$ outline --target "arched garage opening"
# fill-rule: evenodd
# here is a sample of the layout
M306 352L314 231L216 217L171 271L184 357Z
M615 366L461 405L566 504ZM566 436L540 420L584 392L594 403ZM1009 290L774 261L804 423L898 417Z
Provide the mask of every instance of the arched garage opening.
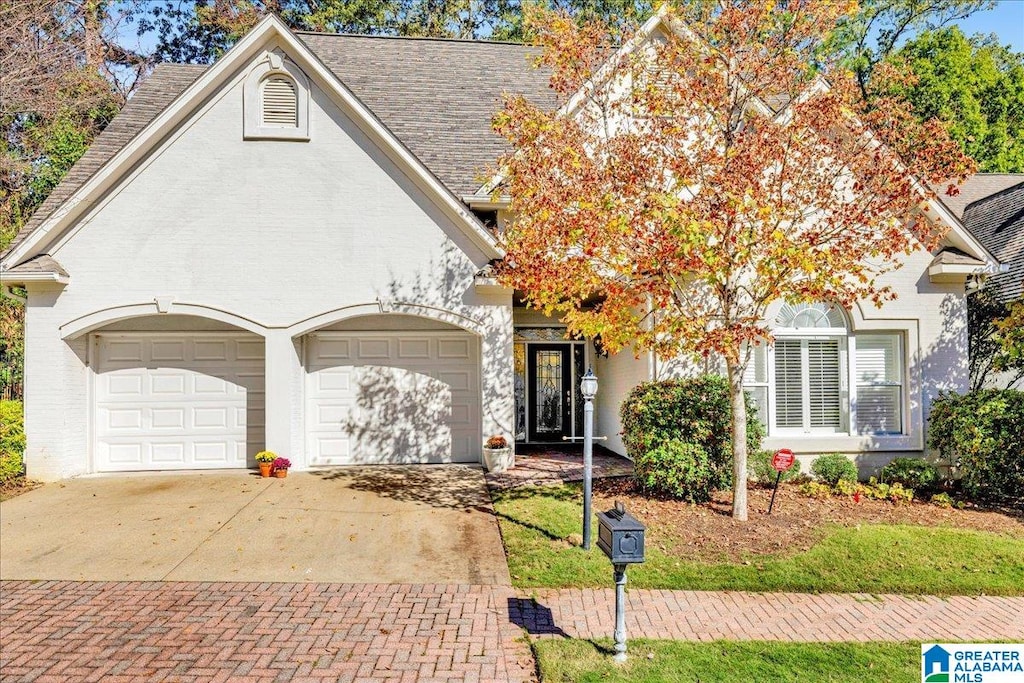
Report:
M479 337L457 326L429 318L387 313L350 318L307 334L305 346L306 450L310 466L371 464L479 462L481 426L481 353Z
M160 314L126 318L92 330L90 337L90 363L94 374L91 394L92 436L92 469L100 472L238 468L251 467L264 442L264 337L224 322L193 315Z

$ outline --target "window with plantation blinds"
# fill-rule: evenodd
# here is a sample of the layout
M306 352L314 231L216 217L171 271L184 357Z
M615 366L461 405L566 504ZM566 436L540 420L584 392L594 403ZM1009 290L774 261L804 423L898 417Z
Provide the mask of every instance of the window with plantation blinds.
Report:
M758 409L758 416L772 433L846 434L897 435L904 433L904 406L906 399L904 337L898 333L851 334L846 318L841 309L825 303L783 305L775 320L776 337L773 345L754 346L744 377L744 388Z
M262 107L261 111L262 125L267 126L294 127L298 126L298 102L295 84L288 78L278 76L267 79L264 83L262 90Z
M856 339L855 366L856 386L856 431L862 434L900 433L902 429L902 373L900 336L895 335L858 335Z
M776 426L787 429L824 430L839 430L842 426L840 344L838 339L777 339L775 346L775 380Z

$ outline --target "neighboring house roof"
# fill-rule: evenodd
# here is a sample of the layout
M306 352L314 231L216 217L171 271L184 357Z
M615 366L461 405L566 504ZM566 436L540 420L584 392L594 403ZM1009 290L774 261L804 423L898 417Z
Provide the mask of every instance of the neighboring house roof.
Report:
M1008 270L989 276L988 283L997 288L1001 297L1008 300L1024 297L1024 174L1016 174L1017 183L976 200L966 205L962 217L963 223ZM998 182L1002 183L1007 176L1000 176Z
M963 218L965 209L972 203L995 194L1020 183L1024 181L1024 174L1011 174L979 173L970 177L957 187L959 193L955 196L950 196L945 193L945 188L935 188L940 200L959 218Z

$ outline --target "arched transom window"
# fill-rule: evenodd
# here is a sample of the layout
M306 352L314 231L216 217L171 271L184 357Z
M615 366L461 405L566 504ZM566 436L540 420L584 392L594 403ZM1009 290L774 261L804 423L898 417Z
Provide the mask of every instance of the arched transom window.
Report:
M845 330L846 326L845 316L837 307L823 303L814 303L810 304L784 304L776 318L776 328L784 328L803 329L807 328L826 329L841 329Z

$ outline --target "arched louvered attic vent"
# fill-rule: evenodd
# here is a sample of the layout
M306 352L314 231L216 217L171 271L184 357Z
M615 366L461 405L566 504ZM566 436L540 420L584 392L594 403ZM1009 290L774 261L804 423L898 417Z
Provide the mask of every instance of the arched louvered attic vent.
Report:
M287 78L279 76L274 76L269 78L264 82L262 90L262 108L261 113L262 125L280 127L298 127L298 105L297 92L294 82Z

